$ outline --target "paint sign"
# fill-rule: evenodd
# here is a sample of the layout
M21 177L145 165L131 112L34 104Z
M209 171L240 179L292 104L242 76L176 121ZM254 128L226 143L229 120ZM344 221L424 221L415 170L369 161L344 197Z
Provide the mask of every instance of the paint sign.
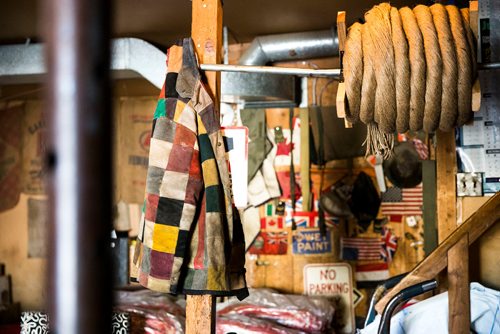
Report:
M306 229L308 230L297 229L293 236L293 254L320 254L331 253L332 251L331 233L328 229L325 236L322 236L319 229Z
M351 267L345 263L334 263L330 264L312 264L304 266L304 288L305 294L312 296L336 296L340 297L341 304L343 315L343 327L340 333L350 333L354 332L354 312L352 274Z

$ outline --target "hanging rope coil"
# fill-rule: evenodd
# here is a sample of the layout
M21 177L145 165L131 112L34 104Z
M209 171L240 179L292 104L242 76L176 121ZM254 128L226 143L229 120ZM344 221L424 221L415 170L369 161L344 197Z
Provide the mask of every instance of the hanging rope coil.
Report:
M430 7L419 5L412 9L405 7L398 10L386 2L375 6L365 14L365 24L356 23L349 28L343 61L344 65L344 75L348 105L347 119L351 122L359 120L368 125L367 143L367 154L381 154L386 157L390 155L393 145L394 132L418 131L423 129L430 134L438 129L448 131L467 122L471 116L471 97L472 83L476 76L476 61L474 37L468 23L470 19L468 9L460 10L456 7L437 4Z
M424 54L423 39L415 17L413 12L409 7L405 7L399 10L407 40L409 45L410 77L410 112L409 129L416 132L422 128L424 112L425 80L426 70L426 66Z
M393 7L390 13L392 33L392 39L394 50L395 78L396 96L396 108L397 112L396 123L396 129L398 133L403 133L409 130L410 106L410 87L408 84L410 81L410 64L408 52L408 45L399 13L397 9Z
M475 39L473 34L472 29L468 28L470 27L470 16L469 9L467 8L463 8L460 10L462 15L464 25L466 32L467 40L469 45L469 49L471 50L470 56L471 54L473 81L477 76L477 69L476 48Z
M390 6L387 2L376 6L365 14L365 19L369 26L366 36L370 47L368 51L374 67L376 69L374 72L376 84L374 112L374 119L380 129L385 133L391 133L395 131L396 110L395 79L394 53L392 44L390 16Z
M349 33L346 39L346 46L344 54L344 59L350 59L346 63L344 60L344 73L346 92L349 104L348 108L346 108L346 119L353 124L359 120L359 116L361 96L361 86L363 75L363 57L359 56L362 55L361 30L362 25L359 23L354 23L349 29ZM347 76L346 73L350 73Z
M457 116L457 104L458 94L457 90L458 80L458 68L455 60L457 58L455 46L448 19L448 13L444 6L440 4L433 4L430 8L438 36L439 44L442 54L443 64L442 83L441 106L441 114L439 122L439 128L444 131L449 131L455 127Z
M427 68L426 71L426 80L425 101L424 110L423 129L427 132L434 132L438 126L441 107L442 77L442 68L443 68L440 48L436 31L433 21L431 12L427 6L422 5L418 5L413 10L423 38L424 44L424 51Z
M368 37L369 23L364 23L361 29L362 43L363 67L363 73L361 91L360 114L360 118L362 122L368 125L374 121L374 110L375 98L376 84L373 61L368 49L372 48L371 41ZM345 63L348 59L344 59Z
M462 17L462 15L457 7L449 5L445 7L449 16L450 26L457 52L458 76L458 107L457 126L460 126L464 124L470 119L471 113L471 106L472 72L471 61L472 57L470 53L471 51L467 40L466 33Z

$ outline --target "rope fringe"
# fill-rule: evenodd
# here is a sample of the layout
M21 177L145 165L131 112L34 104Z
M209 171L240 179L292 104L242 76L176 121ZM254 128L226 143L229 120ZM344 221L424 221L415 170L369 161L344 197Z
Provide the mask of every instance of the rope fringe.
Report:
M367 125L367 137L363 145L367 144L366 145L367 149L366 153L366 157L370 155L380 155L385 160L391 157L393 151L395 138L393 133L386 133L380 130L376 123L371 123Z

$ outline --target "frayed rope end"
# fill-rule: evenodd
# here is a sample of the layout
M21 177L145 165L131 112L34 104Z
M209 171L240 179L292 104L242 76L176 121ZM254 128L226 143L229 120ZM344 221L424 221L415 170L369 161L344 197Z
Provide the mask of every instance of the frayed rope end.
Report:
M367 125L367 136L364 144L366 144L366 152L365 156L374 155L378 155L382 156L385 161L392 156L394 145L394 134L388 134L381 131L376 123L371 123Z

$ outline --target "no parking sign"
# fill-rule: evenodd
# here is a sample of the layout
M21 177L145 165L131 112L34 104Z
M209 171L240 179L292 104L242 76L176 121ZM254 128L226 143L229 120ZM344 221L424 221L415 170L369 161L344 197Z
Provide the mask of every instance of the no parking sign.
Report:
M345 263L333 263L331 264L309 264L304 267L304 288L305 294L313 296L339 296L341 301L341 305L344 309L344 316L343 320L344 326L341 333L350 333L354 332L354 312L352 274L351 267Z

